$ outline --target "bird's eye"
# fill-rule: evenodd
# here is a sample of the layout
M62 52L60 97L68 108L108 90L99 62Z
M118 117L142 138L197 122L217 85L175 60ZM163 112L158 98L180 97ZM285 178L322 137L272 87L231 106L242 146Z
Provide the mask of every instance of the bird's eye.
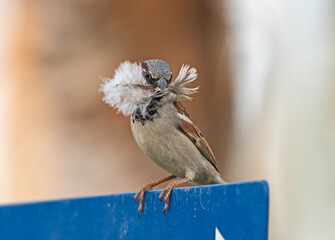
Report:
M145 78L145 79L149 80L151 77L149 73L145 73L143 74Z

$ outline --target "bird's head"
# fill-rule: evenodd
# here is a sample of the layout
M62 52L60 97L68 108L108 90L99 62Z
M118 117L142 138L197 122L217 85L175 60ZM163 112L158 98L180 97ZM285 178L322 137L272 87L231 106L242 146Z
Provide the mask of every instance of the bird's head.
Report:
M163 91L171 84L172 76L172 71L169 65L164 61L157 59L150 59L152 60L148 60L144 61L141 65L142 69L142 74L148 84L158 88L162 91Z
M172 71L169 65L164 61L156 59L145 60L142 64L126 62L125 60L116 70L113 79L106 78L101 86L100 91L104 92L104 96L103 100L112 107L117 109L126 116L130 115L140 107L143 115L145 115L146 108L150 103L153 98L168 96L171 102L176 100L179 98L191 99L190 95L191 95L197 92L198 88L189 88L184 86L194 81L197 77L196 69L192 68L188 65L183 65L176 79L172 83Z

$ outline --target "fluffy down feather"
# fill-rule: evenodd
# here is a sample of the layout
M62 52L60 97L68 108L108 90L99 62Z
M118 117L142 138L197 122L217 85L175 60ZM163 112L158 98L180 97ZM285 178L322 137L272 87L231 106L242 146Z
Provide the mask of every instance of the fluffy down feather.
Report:
M128 116L134 112L139 104L145 105L149 103L152 92L136 86L139 85L145 85L145 80L142 75L142 70L140 65L136 63L131 63L128 61L124 61L116 70L113 79L107 78L103 79L104 83L102 84L100 89L104 94L103 101L108 104L112 107L118 109L118 112L122 112L126 116Z

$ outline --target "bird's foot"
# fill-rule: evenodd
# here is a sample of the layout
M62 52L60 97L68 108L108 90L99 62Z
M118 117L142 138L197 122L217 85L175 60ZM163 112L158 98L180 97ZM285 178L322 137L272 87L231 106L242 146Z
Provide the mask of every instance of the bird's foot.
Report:
M143 211L144 201L145 192L154 189L152 188L164 182L172 179L176 177L172 175L169 176L165 177L161 179L160 179L148 184L140 189L140 191L135 194L134 199L136 203L139 195L140 197L140 201L138 209L138 215L140 218L140 213Z
M167 209L168 211L169 206L172 189L178 185L185 182L188 182L189 179L187 178L180 178L170 181L169 184L163 190L159 197L159 199L163 202L165 202L164 210L163 212L165 216L166 214ZM164 193L165 194L164 201L163 199Z
M152 183L150 183L148 184L140 189L141 190L137 192L134 197L135 202L137 202L138 204L137 198L138 200L138 195L140 199L138 210L138 215L140 218L140 214L143 210L144 200L145 192L153 189L153 187L154 187Z

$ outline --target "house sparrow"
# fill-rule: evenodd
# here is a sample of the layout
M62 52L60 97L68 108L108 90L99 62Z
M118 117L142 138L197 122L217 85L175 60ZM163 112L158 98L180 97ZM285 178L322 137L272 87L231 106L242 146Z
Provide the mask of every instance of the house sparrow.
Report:
M196 69L187 65L183 65L176 79L172 83L172 71L170 67L165 61L154 59L145 61L141 64L126 62L122 63L117 69L113 79L105 79L100 89L105 93L103 100L112 107L116 108L126 116L131 115L131 127L133 135L140 149L153 161L162 168L171 173L169 176L148 184L139 191L135 196L135 202L140 195L140 202L138 210L139 217L143 207L145 192L166 181L170 181L159 197L162 202L165 193L165 199L164 214L168 210L171 192L174 187L181 183L186 182L201 184L213 184L225 182L219 173L214 155L203 135L197 127L181 102L181 99L191 99L189 95L196 93L199 88L186 88L185 85L194 81L197 77Z

